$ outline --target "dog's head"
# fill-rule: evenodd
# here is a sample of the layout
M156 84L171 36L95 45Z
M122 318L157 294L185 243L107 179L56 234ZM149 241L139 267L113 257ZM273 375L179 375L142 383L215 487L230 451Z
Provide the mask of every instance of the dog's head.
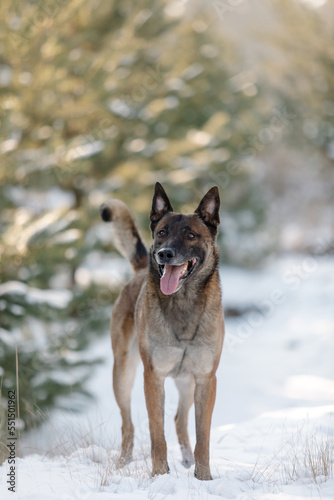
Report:
M217 228L220 222L219 215L219 208L220 204L218 187L211 188L201 201L198 207L193 214L186 214L174 213L170 202L162 186L156 183L150 216L152 236L154 240L152 248L152 263L155 271L159 273L160 279L160 288L163 294L171 295L178 291L186 281L194 278L201 270L215 247L215 241L217 233Z

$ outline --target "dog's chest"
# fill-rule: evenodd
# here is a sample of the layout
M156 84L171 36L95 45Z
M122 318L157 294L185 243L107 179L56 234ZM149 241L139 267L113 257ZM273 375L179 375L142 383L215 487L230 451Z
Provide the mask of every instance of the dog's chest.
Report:
M210 372L214 363L216 351L210 343L204 343L197 340L177 340L171 336L167 339L155 339L150 341L150 347L151 361L155 370L165 376L177 377L183 374L190 373L201 373L205 374Z
M222 309L221 303L214 307L206 308L204 299L200 296L197 301L191 301L187 304L178 305L176 301L169 307L160 308L150 295L150 302L146 296L147 304L145 310L149 312L145 316L140 302L137 309L138 313L137 319L139 328L139 341L142 352L146 352L149 360L155 371L159 373L164 377L168 376L177 377L185 373L198 374L210 374L220 355L224 333Z

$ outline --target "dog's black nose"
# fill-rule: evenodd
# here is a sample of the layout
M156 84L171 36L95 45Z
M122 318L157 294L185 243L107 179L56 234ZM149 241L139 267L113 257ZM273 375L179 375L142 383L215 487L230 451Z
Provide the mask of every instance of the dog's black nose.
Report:
M158 256L161 263L162 264L168 264L175 256L175 252L174 250L169 248L164 248L166 249L163 249L158 252Z

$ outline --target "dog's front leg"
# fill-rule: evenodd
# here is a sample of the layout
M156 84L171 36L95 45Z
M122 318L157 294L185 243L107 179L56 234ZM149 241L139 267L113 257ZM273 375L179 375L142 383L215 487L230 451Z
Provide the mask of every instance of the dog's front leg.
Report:
M158 474L165 474L169 472L169 469L167 461L167 447L164 434L164 378L157 375L151 367L144 367L144 384L146 403L149 419L149 424L151 440L152 473L152 477Z
M194 453L195 461L195 477L201 480L208 480L212 479L210 471L209 456L209 448L211 421L216 395L216 377L214 374L209 376L201 376L196 378L195 397L195 409L196 431L196 444Z

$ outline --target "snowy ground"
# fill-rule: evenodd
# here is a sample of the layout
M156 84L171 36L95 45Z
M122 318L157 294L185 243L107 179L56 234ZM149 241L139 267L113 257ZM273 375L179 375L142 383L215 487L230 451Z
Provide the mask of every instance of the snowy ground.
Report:
M96 402L81 416L55 412L42 429L25 437L22 443L25 458L17 459L17 493L7 492L6 477L9 468L6 462L0 469L1 499L18 498L24 500L79 499L86 500L121 499L222 499L255 500L320 498L324 500L334 499L333 458L332 445L334 437L334 307L334 258L290 257L273 262L262 272L225 268L221 270L225 307L244 309L245 315L227 320L227 334L218 375L218 389L211 436L211 465L214 481L200 482L193 477L193 468L187 470L182 467L173 422L178 396L171 380L166 381L166 429L170 474L150 479L150 466L148 425L143 392L142 369L138 370L133 397L133 416L136 430L135 461L124 469L117 469L115 462L120 445L120 418L111 387L112 357L107 336L94 347L107 360L92 376L90 384L96 395ZM194 445L194 417L192 412L189 427Z

